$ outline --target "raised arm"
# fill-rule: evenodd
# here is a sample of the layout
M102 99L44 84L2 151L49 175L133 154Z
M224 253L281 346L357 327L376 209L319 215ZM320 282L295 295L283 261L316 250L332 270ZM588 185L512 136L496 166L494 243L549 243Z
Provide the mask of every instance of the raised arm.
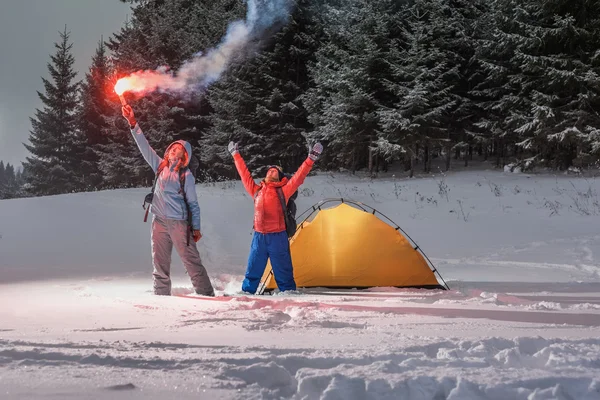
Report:
M286 201L288 200L304 181L306 177L310 171L315 162L319 157L323 149L322 145L318 143L313 146L307 158L286 185L282 188Z
M249 171L243 159L239 153L238 147L237 143L230 142L228 146L228 150L233 156L236 168L244 186L249 195L253 198L257 191L259 190L260 186L256 184Z
M122 106L122 114L127 120L130 126L132 135L138 147L144 158L154 171L155 173L159 165L162 161L162 159L149 144L141 129L137 123L132 108L128 105Z

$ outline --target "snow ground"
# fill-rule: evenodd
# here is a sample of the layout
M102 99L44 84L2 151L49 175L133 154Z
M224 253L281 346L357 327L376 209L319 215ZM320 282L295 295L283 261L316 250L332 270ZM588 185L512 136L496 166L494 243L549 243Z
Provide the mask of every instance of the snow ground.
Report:
M231 295L211 300L192 295L190 283L176 254L173 259L174 297L156 297L151 294L149 223L144 224L141 204L147 188L0 201L0 399L324 399L600 399L600 231L600 183L596 178L516 174L482 170L411 179L387 177L375 180L340 174L321 174L309 177L299 193L299 212L327 197L343 197L367 203L395 221L423 248L450 286L450 291L384 288L344 292L316 289L272 296L244 296L239 292L252 232L252 202L237 182L197 185L204 237L199 243L202 257L219 294Z

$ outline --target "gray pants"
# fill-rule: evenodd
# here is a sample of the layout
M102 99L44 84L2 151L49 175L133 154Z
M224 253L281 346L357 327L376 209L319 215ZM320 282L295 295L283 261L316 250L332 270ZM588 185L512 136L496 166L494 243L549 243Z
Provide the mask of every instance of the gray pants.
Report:
M196 293L209 296L214 295L214 291L205 268L202 263L196 244L191 236L190 243L186 246L188 224L187 226L187 221L168 219L153 216L151 238L152 252L154 291L156 295L171 295L171 287L170 270L172 249L174 245L190 277Z

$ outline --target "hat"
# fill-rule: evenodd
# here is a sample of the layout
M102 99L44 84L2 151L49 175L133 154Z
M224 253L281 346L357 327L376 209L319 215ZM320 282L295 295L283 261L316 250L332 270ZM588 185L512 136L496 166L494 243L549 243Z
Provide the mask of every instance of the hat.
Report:
M285 175L282 168L279 166L274 165L270 165L267 167L267 171L274 168L275 169L278 171L278 176L280 182L285 176Z

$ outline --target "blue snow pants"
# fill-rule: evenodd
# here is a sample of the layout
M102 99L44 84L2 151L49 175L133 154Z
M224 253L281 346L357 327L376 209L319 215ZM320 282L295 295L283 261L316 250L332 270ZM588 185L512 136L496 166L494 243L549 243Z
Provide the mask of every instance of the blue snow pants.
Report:
M245 278L242 285L242 290L246 292L254 294L257 289L267 264L268 259L270 258L276 283L280 291L292 290L296 290L296 285L294 280L292 263L288 238L286 231L275 233L264 233L254 232L250 250Z

